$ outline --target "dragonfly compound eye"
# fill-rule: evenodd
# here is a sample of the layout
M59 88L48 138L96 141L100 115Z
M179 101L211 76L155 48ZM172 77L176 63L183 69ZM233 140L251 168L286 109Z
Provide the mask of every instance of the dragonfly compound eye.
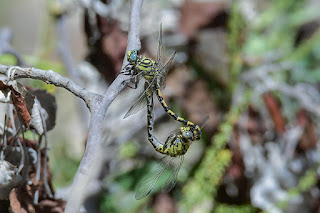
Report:
M193 137L193 133L190 131L186 131L182 133L182 136L186 138L188 138L188 139Z
M131 53L129 60L131 62L135 62L137 59L137 52L135 51Z

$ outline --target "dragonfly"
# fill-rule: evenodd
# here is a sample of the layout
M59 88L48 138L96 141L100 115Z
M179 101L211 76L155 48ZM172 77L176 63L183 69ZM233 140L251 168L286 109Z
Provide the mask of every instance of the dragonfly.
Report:
M148 139L154 147L156 151L165 155L156 166L149 175L144 178L139 184L137 188L135 198L139 200L145 197L151 193L156 184L167 169L169 171L169 175L162 187L162 192L166 193L171 191L175 186L177 181L177 177L184 159L184 155L188 150L193 141L194 135L190 128L191 127L182 127L171 134L170 134L164 144L162 143L155 137L153 129L154 124L153 107L153 97L150 91L146 93L147 95L147 110L149 115L147 121L148 135ZM207 116L201 123L199 126L201 130L209 117ZM199 138L202 135L198 135Z
M134 87L136 88L139 81L144 78L145 82L144 91L137 100L131 107L124 117L125 118L136 113L142 109L147 105L147 93L156 94L157 98L164 109L166 113L174 119L182 123L188 127L193 134L192 140L200 140L200 127L192 122L179 116L169 108L163 97L161 92L165 87L166 77L170 66L176 53L173 53L165 65L164 62L164 49L162 41L162 25L160 25L159 39L157 52L157 56L156 60L154 60L145 56L140 56L138 50L131 50L127 52L127 59L129 63L124 69L121 73L123 74L132 75L131 82L134 83Z

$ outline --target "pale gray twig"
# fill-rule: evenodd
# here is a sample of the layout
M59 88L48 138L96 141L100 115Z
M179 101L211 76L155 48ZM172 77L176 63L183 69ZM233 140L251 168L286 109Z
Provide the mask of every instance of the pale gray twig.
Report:
M48 142L47 131L46 122L43 115L42 110L40 110L40 114L41 120L43 126L44 132L45 143L44 156L43 174L43 180L44 186L48 196L51 198L53 197L53 195L50 187L49 186L48 182L47 169L47 162L48 156L47 158L48 146ZM38 103L39 105L41 104L39 103ZM37 101L36 99L35 101Z
M15 67L15 71L14 76L15 79L24 78L29 78L41 80L48 84L52 84L58 87L62 87L66 89L78 97L84 100L90 110L94 102L97 99L102 98L102 96L98 94L93 93L82 87L76 84L76 83L69 79L64 77L57 73L51 70L47 70L49 71L33 68L27 68ZM8 76L7 73L8 72L10 67L9 66L1 65L0 63L0 74L2 74Z
M21 158L19 166L17 172L17 174L19 174L23 168L25 163L24 162L25 158L25 154L24 152L25 150L22 145L20 141L19 137L16 139L15 139L18 143L18 145L21 151Z
M9 54L14 56L17 60L17 65L21 66L24 65L25 65L25 63L21 55L11 46L10 42L12 39L12 32L10 28L4 27L0 32L0 55L5 54Z
M41 145L42 135L39 135L37 151L37 155L36 170L36 176L35 178L38 183L40 181L41 169ZM37 204L38 204L39 200L39 190L38 188L35 192L34 197L34 203Z

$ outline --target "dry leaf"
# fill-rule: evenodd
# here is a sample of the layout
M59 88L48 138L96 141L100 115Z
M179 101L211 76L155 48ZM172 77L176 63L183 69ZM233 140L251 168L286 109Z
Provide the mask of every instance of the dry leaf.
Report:
M33 93L32 94L37 97L35 98L39 101L37 103L37 107L41 106L40 107L38 113L41 110L44 116L46 124L46 130L49 131L53 129L55 125L56 117L57 106L55 96L54 96L47 91L45 90L35 90L31 92ZM33 118L33 114L32 112L32 116Z
M310 116L306 110L300 109L297 115L297 120L299 125L303 127L303 129L304 129L301 137L299 141L298 147L304 151L306 151L308 150L316 147L318 140L318 136L317 136L315 128L311 118L310 117Z
M275 128L277 132L283 134L285 131L285 121L283 116L282 116L280 103L278 101L271 93L265 93L263 96L264 101L269 112L272 120L274 124Z

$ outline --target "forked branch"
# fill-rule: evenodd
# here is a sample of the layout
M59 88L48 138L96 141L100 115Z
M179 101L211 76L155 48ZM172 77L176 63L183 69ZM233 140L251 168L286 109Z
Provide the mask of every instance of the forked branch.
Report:
M105 115L111 103L125 86L125 82L129 80L129 76L119 75L103 94L99 94L91 92L75 83L71 80L51 70L47 71L34 68L9 67L4 65L0 65L0 74L6 75L11 79L28 78L41 80L46 83L56 85L54 86L65 88L76 96L84 100L91 113L90 123L88 133L88 137L86 145L85 152L73 181L65 212L79 212L80 207L85 197L86 188L93 179L98 171L96 168L99 168L100 161L98 153L101 148L102 133L103 129ZM142 6L143 0L132 0L130 20L130 25L128 39L127 50L140 49L139 29L140 17L140 13ZM125 56L122 68L128 63Z

